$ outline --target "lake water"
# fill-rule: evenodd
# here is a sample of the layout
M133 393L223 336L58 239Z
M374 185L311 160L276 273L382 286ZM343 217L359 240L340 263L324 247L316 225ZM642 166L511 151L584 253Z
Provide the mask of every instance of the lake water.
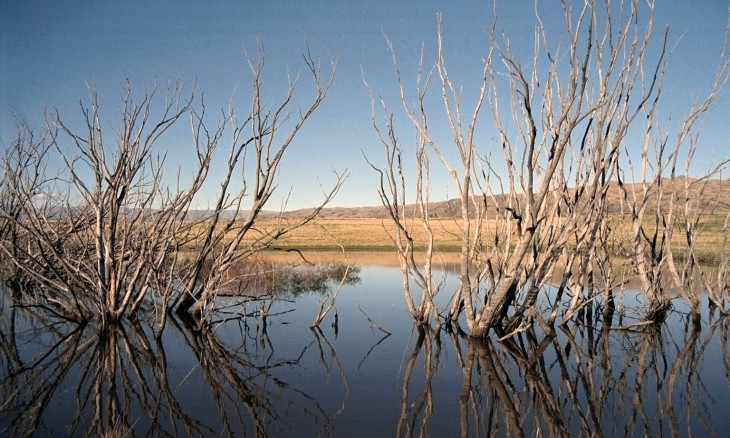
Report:
M321 295L312 293L272 305L265 332L260 320L225 313L210 332L200 333L178 320L171 320L159 340L145 322L125 324L101 336L94 327L78 328L38 317L28 310L10 307L5 293L0 328L2 359L0 394L0 435L85 436L111 431L118 436L422 436L730 436L730 350L728 346L729 320L704 311L701 327L690 323L680 302L660 330L654 333L600 330L575 322L548 338L538 328L520 334L504 344L493 339L473 340L448 331L419 331L409 320L400 286L400 272L396 267L363 265L358 283L345 286L337 299L338 329L333 328L330 314L317 331L308 329L317 312ZM455 275L450 275L446 291L455 290Z

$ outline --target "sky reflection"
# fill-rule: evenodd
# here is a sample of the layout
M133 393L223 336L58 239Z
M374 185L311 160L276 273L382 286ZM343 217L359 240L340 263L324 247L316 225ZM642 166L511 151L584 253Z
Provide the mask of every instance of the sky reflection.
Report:
M399 287L400 273L397 268L362 267L361 283L345 286L336 304L340 322L336 335L329 316L318 330L308 329L322 295L304 294L292 302L275 303L265 330L256 318L232 320L204 333L183 321L173 319L159 340L144 323L126 323L100 334L91 326L80 328L53 324L30 309L12 308L5 294L0 325L2 347L0 435L37 434L84 435L133 430L137 435L354 436L468 435L522 436L545 432L575 436L674 435L728 435L730 428L723 415L730 400L729 321L706 311L699 327L689 323L679 304L658 333L604 330L577 322L546 338L538 328L526 331L505 342L468 339L453 332L419 329L410 323ZM372 326L365 314L381 329Z

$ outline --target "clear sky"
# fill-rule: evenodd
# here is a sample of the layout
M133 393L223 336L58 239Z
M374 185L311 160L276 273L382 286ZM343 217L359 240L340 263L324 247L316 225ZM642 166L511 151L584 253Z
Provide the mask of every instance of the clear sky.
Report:
M190 87L194 82L204 94L208 109L227 108L231 101L245 111L250 81L242 56L243 50L256 51L256 39L262 42L267 55L263 79L270 101L276 102L282 94L286 67L295 72L302 68L301 55L306 37L313 52L326 62L337 59L336 80L327 99L289 150L278 182L282 195L292 191L288 209L311 207L321 199L320 183L326 187L333 182L333 172L348 169L351 176L332 206L378 205L376 174L366 164L361 151L378 161L382 153L370 123L370 98L362 80L363 74L373 88L384 95L393 111L401 111L394 87L394 75L384 35L392 40L407 78L413 79L421 44L434 48L437 12L443 13L443 26L452 77L464 87L465 96L473 92L480 73L480 59L487 51L486 31L492 22L492 1L350 1L346 0L286 1L16 1L0 0L0 143L4 148L12 140L15 128L13 113L22 114L33 126L40 127L44 110L55 108L68 117L77 116L77 101L88 96L87 85L94 84L99 93L103 112L110 121L117 116L123 84L127 78L137 91L154 84L155 78L176 80L181 73ZM716 65L716 56L721 49L728 13L728 0L657 0L656 30L669 26L671 41L681 40L673 56L667 85L670 102L681 110L706 81ZM498 1L499 25L520 49L533 46L533 1ZM707 123L701 139L706 145L697 161L702 162L728 154L730 104L724 96ZM543 22L561 24L558 1L541 0ZM445 180L434 177L433 200L456 195ZM185 169L186 137L169 145ZM400 136L405 146L412 137L412 130L403 129Z

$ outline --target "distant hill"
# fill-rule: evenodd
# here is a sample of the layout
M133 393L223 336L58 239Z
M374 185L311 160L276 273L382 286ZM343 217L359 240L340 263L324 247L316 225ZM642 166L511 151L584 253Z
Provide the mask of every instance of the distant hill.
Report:
M730 212L730 179L717 180L709 180L700 198L700 205L704 205L707 212L725 213ZM371 218L380 219L389 218L386 209L382 206L369 206L348 208L339 207L325 208L321 211L319 217L327 219L346 218ZM460 216L460 203L458 199L452 199L447 201L431 202L429 207L432 218L451 218ZM607 194L609 212L621 212L622 195L616 182L610 184L609 190ZM314 209L302 209L284 213L285 217L300 217L311 213ZM695 185L690 190L690 197L698 197L699 187L694 180L689 183ZM684 189L685 180L682 176L674 180L677 190ZM629 194L635 189L638 196L641 192L641 186L628 184ZM667 191L671 188L671 181L665 178L662 183ZM653 195L648 208L652 209L656 208L656 199ZM496 201L502 201L505 195L495 195ZM415 204L409 204L407 208L415 213ZM494 202L488 201L488 205L494 206Z

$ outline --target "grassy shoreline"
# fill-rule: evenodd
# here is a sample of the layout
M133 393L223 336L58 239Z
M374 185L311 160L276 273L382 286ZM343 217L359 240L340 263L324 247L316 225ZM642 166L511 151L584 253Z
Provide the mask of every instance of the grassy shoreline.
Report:
M392 235L394 228L390 221L376 218L327 218L316 219L278 240L273 247L278 250L332 251L344 249L351 252L358 251L379 251L384 252L395 251ZM723 237L723 227L724 215L708 215L694 237L696 253L703 262L713 262L719 260ZM461 248L461 231L459 221L453 218L431 219L436 249L443 253L459 252ZM612 215L610 219L616 248L614 251L618 257L629 247L631 232L628 221L622 221L620 215ZM249 240L268 233L287 223L286 219L267 219L258 220ZM672 242L674 254L679 262L687 249L683 227L678 224L673 234ZM411 224L414 237L416 251L423 251L426 246L426 234L420 223L415 221ZM492 225L487 222L485 227Z

